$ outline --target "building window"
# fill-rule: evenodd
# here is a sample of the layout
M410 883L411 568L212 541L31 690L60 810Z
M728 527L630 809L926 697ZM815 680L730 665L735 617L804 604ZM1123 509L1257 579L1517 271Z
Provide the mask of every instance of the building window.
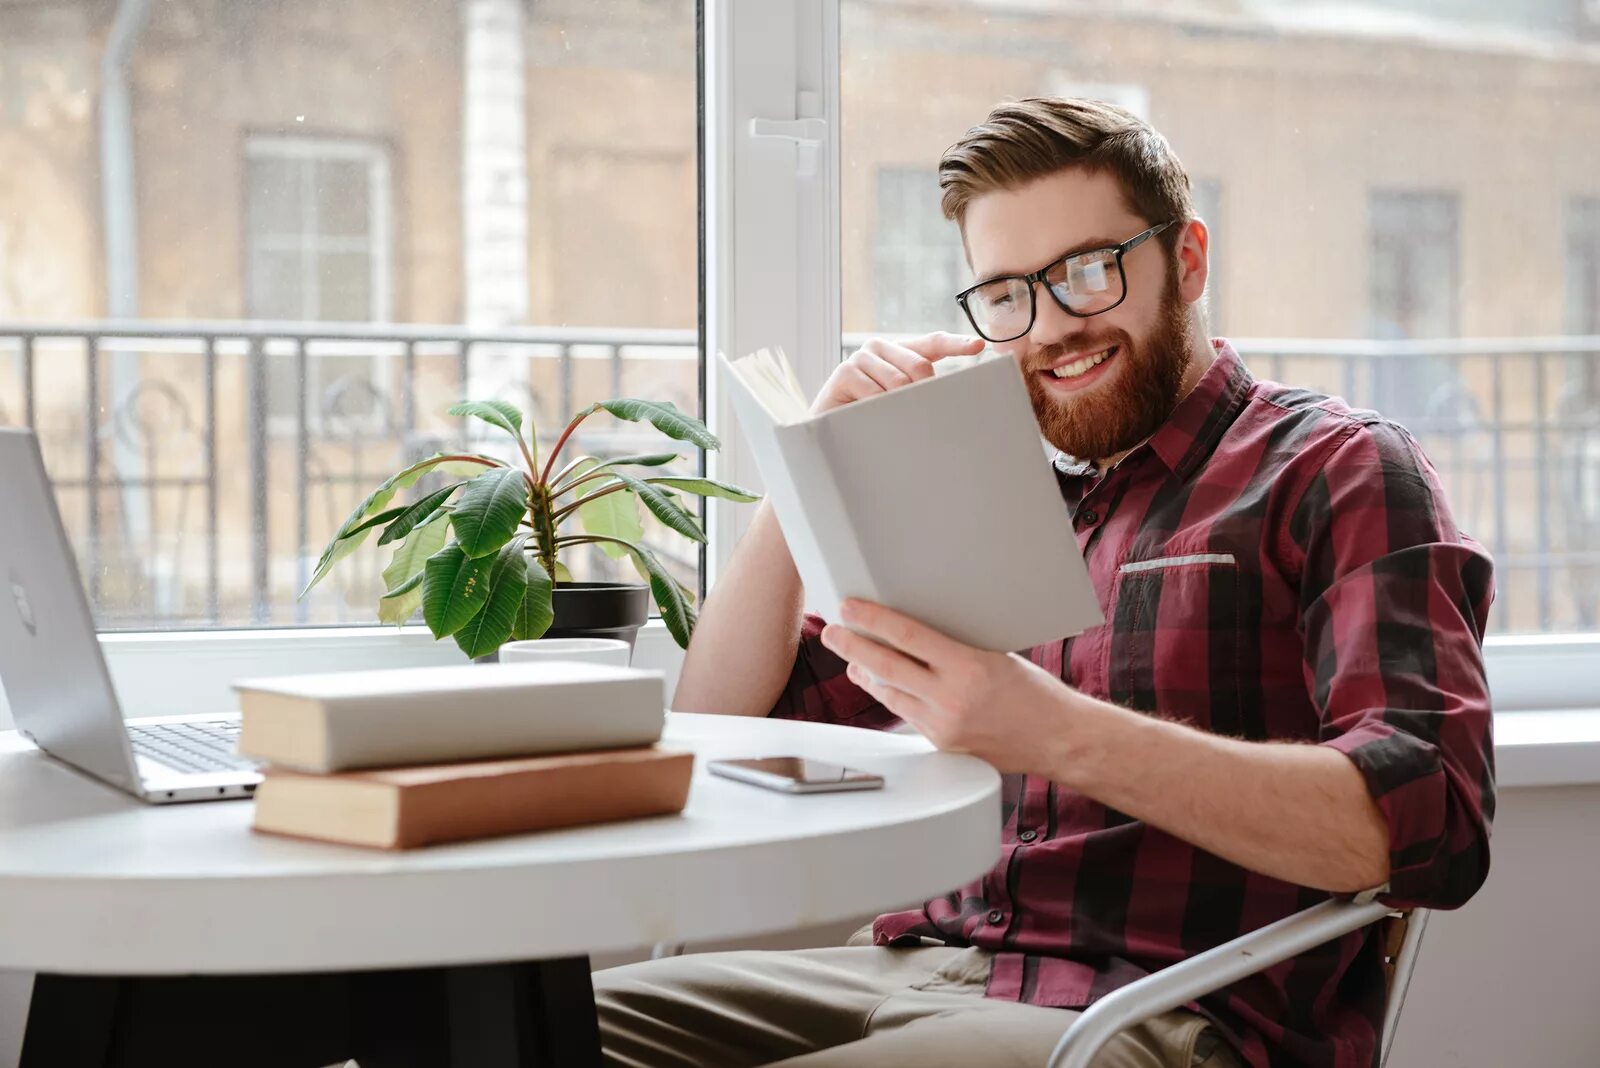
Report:
M1402 190L1373 190L1369 198L1369 337L1382 341L1452 337L1457 334L1458 248L1457 198L1451 193ZM1451 365L1434 357L1397 352L1373 365L1371 404L1385 415L1419 426L1436 416L1451 390Z
M1457 335L1458 247L1458 212L1456 195L1449 193L1374 189L1369 198L1370 267L1369 336L1380 340L1451 337Z
M943 217L936 171L923 168L886 167L877 170L877 221L872 286L875 297L875 330L919 333L937 329L970 330L953 298L965 286L968 270L957 226Z
M1566 295L1564 316L1566 333L1580 335L1600 335L1600 197L1575 197L1568 201L1566 217Z
M389 159L383 146L368 140L252 136L246 147L246 314L250 319L291 322L383 322L392 319L391 195ZM307 417L319 423L344 418L368 421L382 409L382 383L373 378L380 363L367 356L314 350L307 352ZM293 418L298 409L296 370L292 359L275 359L270 363L268 410L279 421Z

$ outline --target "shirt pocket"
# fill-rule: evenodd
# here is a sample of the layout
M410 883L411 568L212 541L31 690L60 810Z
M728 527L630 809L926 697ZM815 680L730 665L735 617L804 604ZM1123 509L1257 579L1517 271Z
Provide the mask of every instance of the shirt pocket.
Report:
M1107 671L1113 703L1183 721L1223 734L1248 737L1263 730L1258 715L1252 717L1245 666L1249 647L1241 610L1242 580L1240 564L1230 552L1193 552L1126 561L1118 569L1114 582Z

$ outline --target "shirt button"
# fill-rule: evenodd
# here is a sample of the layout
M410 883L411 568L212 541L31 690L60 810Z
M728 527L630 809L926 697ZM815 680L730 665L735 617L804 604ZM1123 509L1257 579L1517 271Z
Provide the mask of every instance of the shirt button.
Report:
M989 924L993 925L997 925L1001 924L1006 915L999 909L989 911L986 918Z
M1037 832L1033 830L1024 830L1018 836L1019 841L1025 843L1031 843L1038 837Z
M1087 526L1091 526L1095 524L1099 521L1099 515L1092 509L1088 509L1079 513L1078 519L1081 525Z

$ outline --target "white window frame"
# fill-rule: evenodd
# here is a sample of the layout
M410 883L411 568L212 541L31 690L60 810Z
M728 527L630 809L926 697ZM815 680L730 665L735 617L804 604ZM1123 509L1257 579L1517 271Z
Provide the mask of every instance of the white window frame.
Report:
M737 482L759 484L751 457L741 444L722 383L717 353L735 356L761 346L783 345L804 385L814 391L840 358L839 14L837 0L705 0L706 333L708 417L729 445L711 458L714 473ZM214 710L232 706L228 683L235 677L311 670L321 666L373 668L461 658L451 642L434 642L423 627L117 634L101 638L128 714ZM1600 713L1567 718L1561 732L1544 733L1545 713L1521 710L1600 707L1600 634L1491 637L1485 653L1497 714L1521 731L1519 782L1600 781ZM752 510L711 504L709 579L720 573ZM681 655L658 619L642 630L635 662L667 671L669 690ZM0 727L10 726L0 706Z

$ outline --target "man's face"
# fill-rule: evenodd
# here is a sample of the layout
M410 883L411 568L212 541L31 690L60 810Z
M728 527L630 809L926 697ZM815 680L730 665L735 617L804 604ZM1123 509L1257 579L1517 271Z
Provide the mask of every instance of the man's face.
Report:
M1150 436L1170 415L1178 400L1193 341L1187 303L1180 292L1178 265L1157 238L1151 238L1122 258L1128 293L1120 306L1087 318L1072 317L1055 302L1042 282L1035 285L1036 316L1031 330L1019 339L994 346L1019 360L1043 436L1054 446L1079 459L1103 459L1124 452ZM1071 168L1020 188L983 194L969 203L965 217L965 237L975 280L1035 272L1060 256L1119 244L1166 219L1145 220L1130 210L1113 175Z

